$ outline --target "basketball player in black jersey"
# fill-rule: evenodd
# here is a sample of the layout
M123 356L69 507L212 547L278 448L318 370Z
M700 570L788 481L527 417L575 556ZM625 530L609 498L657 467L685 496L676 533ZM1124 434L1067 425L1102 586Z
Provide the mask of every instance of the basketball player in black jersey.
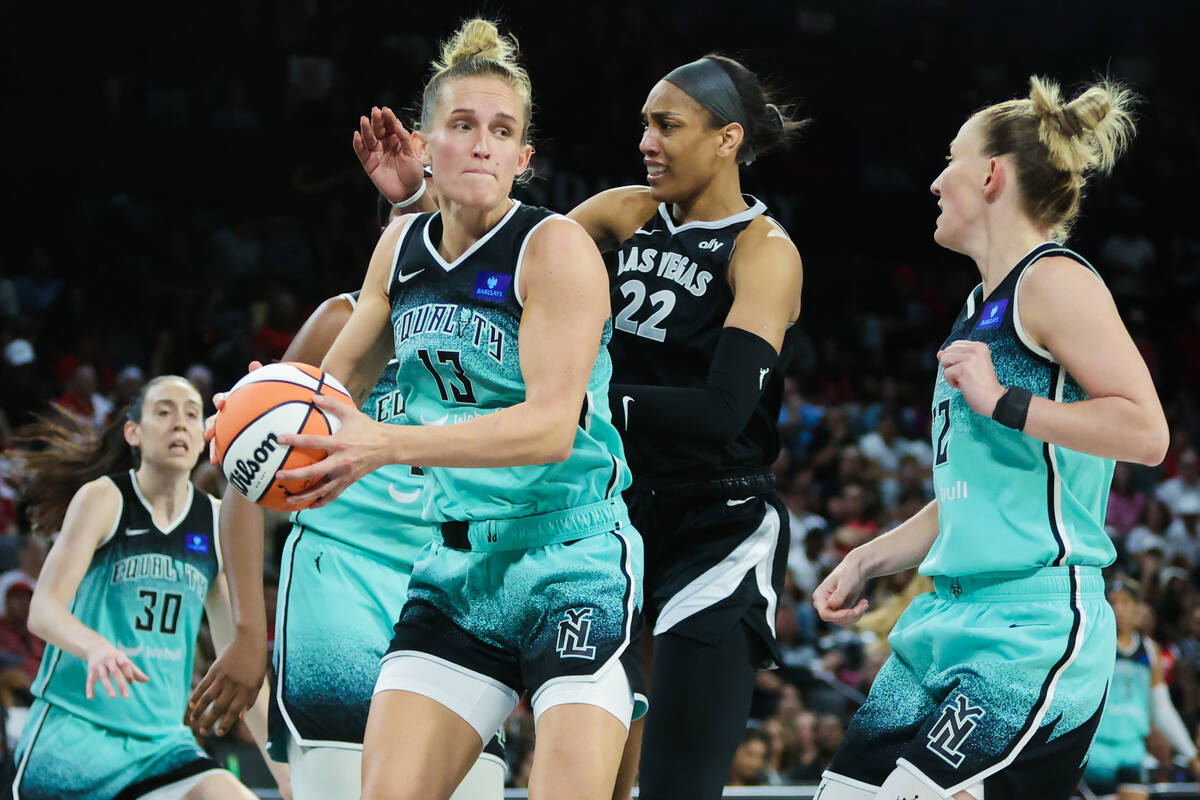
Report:
M640 763L641 798L719 798L746 721L757 669L779 662L773 621L787 556L786 510L775 492L770 469L780 447L777 427L783 375L800 306L803 265L784 228L766 215L763 203L741 193L739 166L789 140L801 126L771 102L755 75L735 60L712 55L673 70L653 87L642 110L645 131L640 145L650 186L620 187L592 197L570 213L603 249L619 251L610 282L614 318L612 414L622 433L635 482L625 497L646 545L645 614L655 637L651 706ZM355 150L378 189L397 206L431 204L428 195L401 196L403 156L407 133L388 109L374 109L355 138ZM628 797L638 756L640 722L634 722L615 797Z

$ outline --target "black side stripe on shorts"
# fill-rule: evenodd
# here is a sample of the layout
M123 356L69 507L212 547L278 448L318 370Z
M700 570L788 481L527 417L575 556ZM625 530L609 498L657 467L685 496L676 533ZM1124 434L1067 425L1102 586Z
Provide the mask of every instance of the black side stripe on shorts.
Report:
M1071 567L1068 572L1070 585L1070 604L1073 620L1065 651L1051 669L1046 679L1043 683L1037 700L1009 748L1004 753L997 764L1006 764L1025 743L1032 734L1033 726L1040 722L1049 706L1048 697L1060 674L1073 659L1081 643L1083 618L1081 606L1079 602L1079 591L1077 568Z
M276 646L278 650L278 662L280 667L277 671L276 689L277 695L276 700L280 715L290 732L295 732L297 739L300 739L298 731L294 731L294 724L287 711L284 700L285 692L287 644L287 625L290 608L289 599L294 575L296 552L307 529L301 524L293 546L288 571L288 581L284 595L280 600L283 604L283 617L281 630L276 631Z

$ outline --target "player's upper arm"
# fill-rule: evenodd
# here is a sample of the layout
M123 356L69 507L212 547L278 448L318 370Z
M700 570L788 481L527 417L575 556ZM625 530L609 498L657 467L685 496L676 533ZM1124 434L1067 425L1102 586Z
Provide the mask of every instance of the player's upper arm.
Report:
M633 235L637 228L651 216L656 205L650 195L647 187L637 186L623 186L602 191L577 206L568 214L569 218L580 224L601 251L612 250L623 241Z
M76 492L68 506L61 530L47 556L37 583L30 614L36 614L36 606L49 597L65 606L70 603L90 565L94 553L101 544L113 535L122 509L122 497L116 485L107 478L99 478L86 484Z
M354 397L359 398L375 384L393 350L388 291L398 244L403 234L416 217L411 214L393 221L384 231L375 247L359 297L353 311L321 361L321 368L329 372L344 383Z
M1033 343L1049 352L1091 397L1124 397L1149 413L1163 414L1147 367L1122 321L1110 292L1097 275L1074 259L1058 256L1040 259L1022 276L1017 297L1021 326Z
M607 275L599 252L579 225L570 220L559 217L547 220L532 234L525 256L518 288L524 301L519 337L521 371L526 385L526 401L540 404L556 416L563 416L572 437L587 384L598 355L603 328L610 314Z
M731 259L729 273L734 295L733 305L725 321L725 327L736 327L757 335L772 345L778 353L781 349L787 326L799 318L803 277L803 269L800 255L791 240L779 225L772 220L759 216L739 236Z
M294 361L314 365L319 365L353 312L354 305L344 294L327 299L310 315L292 340L283 356L283 361Z

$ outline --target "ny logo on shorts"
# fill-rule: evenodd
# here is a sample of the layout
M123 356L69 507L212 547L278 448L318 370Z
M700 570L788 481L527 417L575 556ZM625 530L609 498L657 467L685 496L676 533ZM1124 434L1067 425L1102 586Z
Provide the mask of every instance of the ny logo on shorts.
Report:
M592 616L595 608L589 607L584 607L567 610L563 619L559 624L556 648L561 658L579 658L594 660L596 653L596 647L588 645Z
M971 706L968 697L960 694L956 700L956 704L943 708L941 715L928 734L928 749L956 769L962 764L965 756L959 749L977 725L977 719L986 714L982 707Z

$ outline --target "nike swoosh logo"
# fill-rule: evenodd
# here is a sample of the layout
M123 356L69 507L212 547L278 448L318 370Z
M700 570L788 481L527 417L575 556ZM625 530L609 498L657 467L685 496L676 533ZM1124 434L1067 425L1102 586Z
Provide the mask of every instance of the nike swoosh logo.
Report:
M1030 623L1020 624L1014 623L1009 626L1011 628L1040 627L1044 627L1049 625L1049 623Z
M419 497L421 493L420 489L409 492L403 492L396 488L394 484L389 483L388 488L388 492L391 499L398 503L407 504L415 502Z
M727 500L727 506L737 506L748 502L754 499L754 497L743 498L745 499L735 500Z
M134 657L140 655L144 649L144 644L140 644L136 647L129 647L119 644L118 648L122 653L128 657Z
M634 235L641 234L647 235L651 235L652 232L646 230L642 228L638 228L634 233Z
M449 419L449 414L442 415L442 417L434 419L427 419L423 416L420 418L423 425L438 426L446 424Z
M629 426L629 406L635 400L630 396L623 396L622 400L622 404L625 421L625 429L628 430Z
M406 274L397 274L396 281L402 284L410 280L423 272L425 268L422 268L414 272Z
M144 528L138 529L126 528L126 536L135 536L145 534L149 532L149 528Z

